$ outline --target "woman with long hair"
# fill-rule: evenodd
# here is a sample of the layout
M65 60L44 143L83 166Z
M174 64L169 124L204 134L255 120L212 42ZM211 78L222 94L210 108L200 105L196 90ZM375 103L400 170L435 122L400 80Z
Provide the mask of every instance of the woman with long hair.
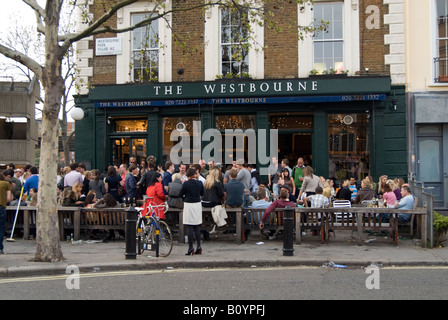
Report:
M315 175L314 176L314 171L312 167L310 166L306 166L303 170L304 178L303 180L302 187L299 194L298 200L302 199L302 195L303 193L307 194L305 196L313 195L315 194L315 190L317 186L323 187L323 186L319 177Z
M278 181L278 185L286 185L290 188L292 196L293 195L295 194L296 187L295 186L294 179L291 178L289 171L287 168L283 168L281 172L281 176Z
M92 177L89 183L90 189L91 190L95 191L96 195L97 195L97 199L101 199L106 192L104 183L102 179L100 179L101 172L97 169L93 169L95 170L92 170Z
M202 203L203 207L214 207L222 204L222 199L224 198L224 194L223 185L219 178L221 174L217 168L213 168L209 173L204 184L204 195Z

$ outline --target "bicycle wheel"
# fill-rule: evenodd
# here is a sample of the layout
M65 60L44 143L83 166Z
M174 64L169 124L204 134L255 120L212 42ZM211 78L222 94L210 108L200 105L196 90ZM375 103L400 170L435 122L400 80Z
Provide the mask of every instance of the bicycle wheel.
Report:
M156 242L156 229L159 230L159 256L164 257L165 257L169 256L172 250L173 244L173 236L171 231L167 223L164 221L160 220L156 222L156 228L152 228L150 231L150 238L153 244L157 243Z
M137 225L137 236L138 254L142 254L145 250L150 250L151 248L151 244L150 231L151 227L150 224L149 219L142 217L143 218L139 218Z

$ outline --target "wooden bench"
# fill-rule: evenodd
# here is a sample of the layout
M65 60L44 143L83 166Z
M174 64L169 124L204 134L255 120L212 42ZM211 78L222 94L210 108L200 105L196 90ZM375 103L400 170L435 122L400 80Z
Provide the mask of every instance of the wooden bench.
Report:
M420 218L422 247L426 247L427 243L427 230L426 219L422 219L427 213L426 208L418 208L411 210L400 210L393 208L379 208L357 207L349 208L296 208L296 230L301 230L303 220L299 216L320 213L322 217L320 224L320 228L322 236L322 242L328 242L328 232L331 230L350 230L358 232L357 241L358 245L362 245L362 232L368 230L376 232L383 231L387 231L391 233L395 245L398 245L398 214L412 214ZM389 214L391 218L389 223L382 222L382 215ZM301 244L301 232L296 232L296 243ZM335 218L335 213L341 213L342 220L337 222Z
M427 228L425 216L427 213L425 208L416 208L412 210L400 210L392 208L370 208L366 207L332 208L303 208L297 207L295 210L295 216L294 221L296 233L296 243L301 244L302 237L301 232L305 230L319 230L321 233L321 243L328 243L329 240L328 235L330 231L345 230L357 231L357 241L358 245L362 245L362 232L367 231L378 232L385 231L390 233L395 244L398 245L398 214L410 214L418 218L421 233L422 247L426 247L427 243ZM262 217L266 209L247 208L243 209L244 219L244 229L257 230ZM283 209L276 209L270 216L264 225L268 230L277 232L283 228ZM393 219L386 223L382 221L383 214L390 214ZM338 219L335 218L338 213Z
M37 207L33 206L20 206L19 210L16 224L15 229L23 229L23 235L24 239L29 239L30 233L30 229L36 228L36 213ZM17 210L17 206L7 206L6 209L6 226L5 224L6 229L12 229L15 217L15 214Z
M243 229L248 230L255 231L259 231L259 225L265 212L266 208L243 208L242 214L244 221L243 225ZM283 209L277 208L270 214L264 224L263 230L266 230L270 232L273 232L273 236L276 236L283 228ZM294 218L295 221L295 215Z
M57 206L59 226L60 239L65 241L65 233L73 233L74 240L79 240L80 236L81 230L92 230L94 229L107 230L111 229L116 230L125 230L126 216L125 208L91 208L69 207ZM20 206L16 225L16 229L23 229L23 239L29 239L31 229L36 227L36 218L37 208L29 206ZM6 226L12 228L17 207L9 206L7 209L7 221Z
M234 229L236 233L236 242L241 244L242 218L242 208L225 208L228 216L227 225L222 229L232 230ZM185 231L185 227L183 223L183 209L173 208L171 206L165 214L168 220L174 219L168 215L173 214L178 215L177 219L178 226L179 240L181 242L183 242L186 234ZM207 226L211 228L214 223L212 218L211 213L212 208L202 207L203 221L202 227ZM173 222L169 223L170 227L174 224ZM233 214L235 214L235 218L233 218Z

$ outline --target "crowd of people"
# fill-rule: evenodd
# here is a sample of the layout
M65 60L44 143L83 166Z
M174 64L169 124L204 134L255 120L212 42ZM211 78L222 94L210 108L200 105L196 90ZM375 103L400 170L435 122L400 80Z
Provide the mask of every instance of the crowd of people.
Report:
M385 206L407 209L413 209L414 201L409 188L401 178L391 179L383 175L376 184L369 175L359 183L355 177L341 180L338 187L335 179L316 176L312 167L304 164L303 158L298 158L296 165L291 168L288 159L283 159L280 163L274 157L268 169L267 181L263 180L254 165L248 164L239 159L223 170L223 164L202 160L197 164L175 166L171 161L167 161L164 166L157 166L156 157L150 156L138 164L135 158L130 157L130 163L117 166L110 166L102 174L99 169L86 170L84 163L74 163L61 169L57 182L58 204L64 206L78 206L98 208L111 207L118 207L128 202L135 204L139 200L143 201L143 214L147 214L148 202L158 205L167 203L169 207L184 209L183 221L187 228L189 247L187 255L202 254L201 240L199 227L202 223L202 207L212 208L212 214L218 227L225 224L226 213L225 208L249 207L266 209L259 227L262 229L270 213L276 208L301 205L315 207L327 206L335 200L348 200L354 204L372 200L384 202ZM28 166L22 169L16 169L11 163L0 177L9 182L11 195L8 199L9 205L16 205L23 185L22 201L32 205L36 205L38 190L38 167ZM163 208L155 212L161 219L165 218ZM196 251L193 246L195 239L197 244ZM404 216L400 220L405 220L410 217Z

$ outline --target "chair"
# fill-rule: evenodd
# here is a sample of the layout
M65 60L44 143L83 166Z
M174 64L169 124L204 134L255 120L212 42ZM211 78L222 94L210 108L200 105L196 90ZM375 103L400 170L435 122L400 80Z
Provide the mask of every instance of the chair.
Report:
M351 203L350 200L335 200L333 203L333 207L338 208L344 208L351 207ZM344 214L342 213L335 213L335 222L343 222L344 220ZM347 214L347 219L350 215L351 217L351 214ZM347 221L348 223L348 218Z
M412 214L409 222L401 223L400 222L399 226L405 226L410 225L410 235L413 236L414 232L414 224L415 214ZM414 205L413 209L415 210L417 208L418 200L414 195Z

